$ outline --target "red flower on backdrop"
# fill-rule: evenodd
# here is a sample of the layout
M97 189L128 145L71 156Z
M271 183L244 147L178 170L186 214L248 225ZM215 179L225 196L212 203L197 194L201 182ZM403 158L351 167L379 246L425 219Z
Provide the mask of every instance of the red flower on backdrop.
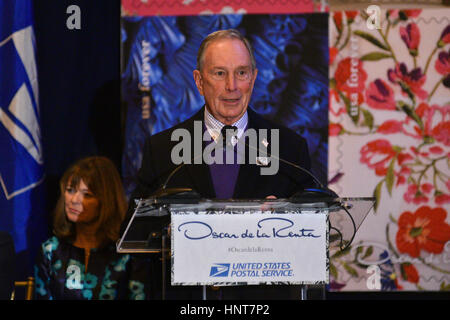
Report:
M363 99L362 94L365 88L365 82L367 78L367 74L363 67L363 62L357 58L347 57L339 62L334 75L334 78L336 82L336 89L340 91L344 92L348 94L353 93L358 93L359 97L358 102L361 103Z
M329 126L329 136L337 136L341 133L343 129L342 125L334 123L330 123Z
M396 110L396 105L393 91L388 84L384 81L380 79L377 79L369 85L365 93L366 97L366 101L369 106L375 109L386 110Z
M436 140L442 143L447 146L450 146L450 121L446 121L440 123L432 129L431 134Z
M330 65L333 64L334 61L338 53L338 48L334 47L330 47L329 50L329 63Z
M342 29L343 23L343 16L342 11L336 11L338 12L334 12L333 17L334 22L338 31L341 31Z
M343 27L343 21L344 15L345 15L347 19L347 23L349 24L354 22L355 18L358 14L358 11L346 11L344 12L340 11L336 11L338 12L334 12L333 17L334 22L338 31L341 31Z
M450 48L448 52L443 51L439 53L438 58L435 63L435 68L438 73L444 75L446 75L450 73Z
M389 16L393 18L396 18L401 17L406 20L409 18L418 17L420 14L422 10L423 9L416 9L402 10L395 9L391 10L388 10Z
M413 159L413 157L408 153L400 152L397 157L397 160L398 164L402 166L404 163L408 161Z
M345 11L345 14L347 18L347 22L350 23L352 23L355 19L359 12L360 11Z
M410 263L402 263L401 266L401 272L403 279L404 279L409 282L414 283L418 283L419 281L419 275L417 270L414 265L413 265Z
M416 110L416 114L422 119L423 123L423 130L417 127L416 128L416 132L421 136L430 136L447 146L450 146L450 104L442 107L435 105L430 106L426 103L420 103Z
M417 56L418 52L417 51L420 41L420 31L418 27L415 23L410 23L405 27L400 27L399 29L400 35L402 39L405 43L408 48L411 55L416 56Z
M387 163L394 157L396 153L393 148L389 141L384 139L377 139L366 144L360 151L361 156L360 159L361 163L367 164L369 168L375 169L376 175L381 176L385 176L387 172Z
M450 23L443 31L441 35L440 39L438 43L438 47L442 48L444 45L450 43Z
M433 146L431 147L430 147L429 151L431 152L429 153L436 154L442 154L444 151L441 147L437 146Z
M422 9L411 9L407 10L401 10L406 16L407 17L409 18L418 17L422 11Z
M399 84L403 84L402 89L402 93L407 96L407 88L421 99L425 99L428 95L426 91L422 89L422 87L426 80L426 75L423 74L421 68L416 68L408 72L407 67L405 63L400 63L396 65L395 69L388 69L388 77L391 82ZM406 85L406 89L404 85Z
M392 134L402 132L403 127L403 123L399 121L395 120L388 120L386 121L378 127L377 132L377 133L386 134Z
M408 180L405 178L411 174L411 169L407 166L402 166L400 172L396 173L397 181L396 186L398 186L405 183ZM413 158L411 156L407 154L403 154L403 155L409 156L409 160ZM402 154L399 154L398 158L396 159L400 160L399 159ZM400 165L401 165L400 161L398 161Z
M434 187L433 186L431 183L425 183L421 185L421 189L423 192L428 194L429 193L433 190Z
M450 203L450 194L445 194L441 193L435 196L435 200L436 204L440 205L444 205L445 204Z
M424 250L431 253L438 254L442 252L446 242L450 240L450 226L445 221L447 214L443 208L431 208L427 206L422 206L413 213L408 211L402 213L398 221L398 230L396 236L396 244L400 253L405 253L414 258L419 257L421 250Z
M421 191L416 184L412 184L408 186L407 191L403 196L404 200L408 203L413 203L417 205L422 203L426 203L430 200L429 199L425 194L430 192L426 192L422 189Z

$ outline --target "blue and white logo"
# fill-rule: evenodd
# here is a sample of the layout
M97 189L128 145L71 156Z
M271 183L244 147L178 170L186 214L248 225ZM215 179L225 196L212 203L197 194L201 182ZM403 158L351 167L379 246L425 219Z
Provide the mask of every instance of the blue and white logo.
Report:
M230 264L224 263L220 263L222 264L217 263L212 266L210 272L210 276L215 277L228 277L229 272L230 268Z
M35 187L43 181L43 160L40 129L39 124L37 73L34 50L34 36L32 26L27 26L16 31L0 40L0 143L2 147L2 158L0 162L0 184L7 200Z

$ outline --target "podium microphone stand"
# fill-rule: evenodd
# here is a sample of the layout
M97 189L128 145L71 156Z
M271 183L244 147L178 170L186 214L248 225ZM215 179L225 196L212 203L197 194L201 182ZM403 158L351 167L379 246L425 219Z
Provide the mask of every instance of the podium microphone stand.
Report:
M329 282L329 248L336 247L343 251L350 245L359 227L374 205L375 198L324 198L301 201L290 199L246 199L240 200L194 199L164 199L152 197L137 200L137 206L122 236L117 243L117 253L148 253L161 255L162 280L161 293L163 300L167 298L167 282L173 286L196 286L201 288L202 300L207 300L207 286L300 285L299 299L304 300L308 299L308 288L314 286L326 286Z

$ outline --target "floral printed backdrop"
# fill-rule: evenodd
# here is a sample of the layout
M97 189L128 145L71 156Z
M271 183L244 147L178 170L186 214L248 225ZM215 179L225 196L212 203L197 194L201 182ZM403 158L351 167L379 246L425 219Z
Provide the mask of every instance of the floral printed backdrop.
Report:
M329 148L328 159L330 187L342 196L376 197L375 207L360 227L352 245L345 252L331 252L331 290L450 290L450 172L450 21L450 9L387 10L381 11L381 28L372 30L366 25L367 17L364 11L330 12L330 70Z

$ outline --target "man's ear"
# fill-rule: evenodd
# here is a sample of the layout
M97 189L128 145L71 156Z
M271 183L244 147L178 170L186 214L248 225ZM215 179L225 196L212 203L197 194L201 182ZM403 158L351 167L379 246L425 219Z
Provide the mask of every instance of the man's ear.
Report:
M200 94L203 96L203 82L202 77L200 71L196 69L196 70L193 71L193 75L195 83Z
M252 78L253 85L255 81L258 73L258 69L255 68L253 71L253 80Z

